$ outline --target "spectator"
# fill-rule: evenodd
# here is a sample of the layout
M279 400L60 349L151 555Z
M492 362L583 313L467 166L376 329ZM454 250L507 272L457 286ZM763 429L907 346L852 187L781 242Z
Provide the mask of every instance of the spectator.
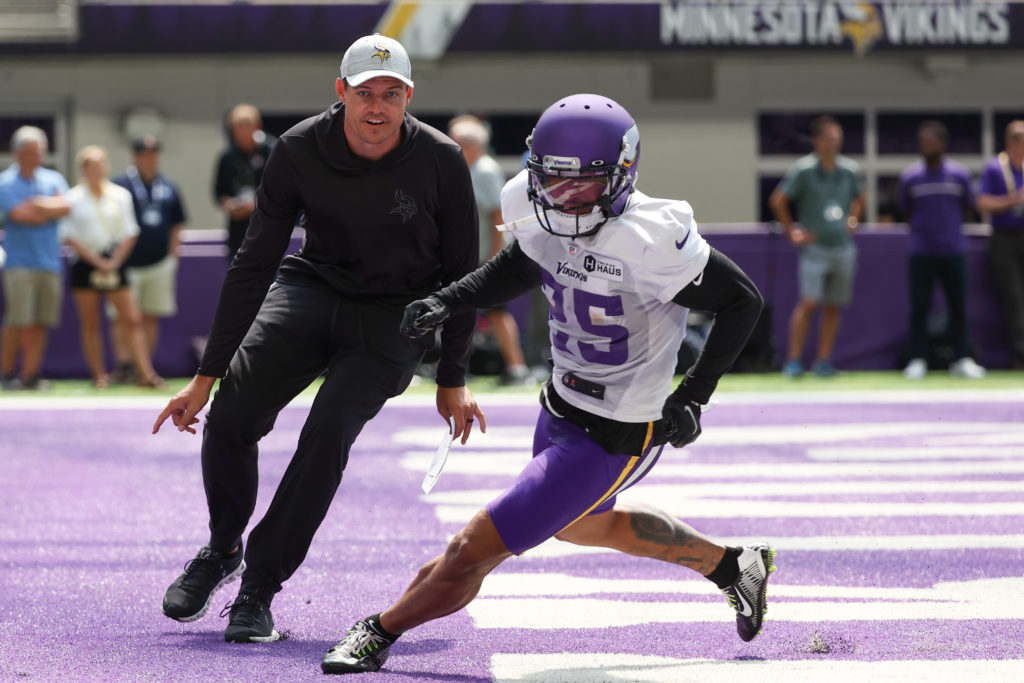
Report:
M152 361L159 338L160 318L173 316L176 312L176 279L181 233L186 217L179 189L159 171L161 143L154 136L145 136L132 141L133 161L124 174L113 179L114 183L128 190L132 195L135 217L140 229L137 241L126 263L128 281L141 312L147 352ZM124 327L114 324L111 333L117 364L115 382L134 382L134 364L132 360L130 340L124 336Z
M1011 341L1011 368L1024 370L1024 174L1021 167L1024 162L1024 120L1015 120L1007 125L1005 137L1006 149L988 162L982 173L978 201L978 211L991 214L992 234L989 243L989 251L994 275L1002 297Z
M480 263L486 262L500 251L505 245L504 235L496 228L503 222L501 213L500 194L505 182L505 177L498 162L486 153L489 142L489 132L482 122L473 115L456 117L449 125L449 135L461 148L470 170L479 220L480 251ZM505 365L500 381L501 385L524 385L532 382L529 369L525 364L516 319L502 306L486 311L486 315L496 337Z
M970 174L965 167L945 157L948 141L948 129L939 121L925 121L918 128L918 143L922 159L905 169L900 175L899 205L910 227L909 282L910 286L910 360L903 373L909 379L921 379L927 372L928 332L928 317L935 280L940 282L944 291L949 319L948 328L955 359L948 369L951 375L973 378L983 378L986 371L970 358L966 316L966 240L963 230L964 215L973 205Z
M253 105L240 104L232 108L227 117L227 126L230 137L229 146L219 157L214 188L215 199L226 215L228 235L227 242L229 264L242 242L255 206L255 193L261 182L264 168L275 140L263 132L261 114Z
M811 371L822 377L832 377L837 373L831 359L840 323L840 310L850 301L856 265L856 246L852 239L865 203L863 184L859 167L853 160L840 155L843 138L842 128L832 116L821 116L811 123L811 133L814 152L800 159L789 170L769 199L773 213L782 224L790 241L799 248L799 300L791 315L787 358L782 371L788 377L798 377L804 372L801 358L811 319L821 304L822 309L817 354ZM795 224L788 205L793 201L800 226Z
M4 316L0 357L2 361L2 385L5 390L45 388L48 383L40 378L40 371L50 330L59 325L63 294L61 255L57 221L68 214L70 207L65 196L68 190L67 182L59 172L41 167L48 145L48 140L44 130L25 125L14 132L10 143L15 162L0 174L0 214L6 230L5 242L6 262L3 270ZM20 379L15 373L20 349L21 359Z
M82 348L95 388L104 390L108 384L101 330L100 298L105 298L118 311L116 324L124 328L122 333L129 342L141 386L160 387L165 383L154 371L147 352L140 312L127 282L125 263L136 242L139 231L135 218L130 192L107 180L108 158L105 149L94 144L81 149L76 158L83 180L67 193L71 211L61 224L60 235L74 251L70 282L79 317Z

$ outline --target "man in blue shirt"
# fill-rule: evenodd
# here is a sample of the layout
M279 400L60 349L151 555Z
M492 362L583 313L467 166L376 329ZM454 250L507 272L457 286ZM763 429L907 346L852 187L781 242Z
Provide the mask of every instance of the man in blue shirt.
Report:
M4 390L45 388L45 382L40 380L39 373L50 329L58 327L63 293L61 254L57 230L58 219L69 214L70 207L64 196L69 185L59 172L41 167L49 143L45 132L33 126L23 126L13 133L11 144L15 162L0 174L0 212L5 228L6 263L3 273L4 315L0 362ZM20 347L21 353L20 380L15 372Z
M911 360L903 372L908 379L921 379L927 371L928 332L927 324L934 283L937 278L943 287L949 319L948 327L955 358L949 369L951 375L973 378L983 377L986 371L975 363L969 354L966 314L966 239L962 230L964 214L973 204L970 174L964 166L945 158L949 130L939 121L925 121L918 127L918 142L922 159L905 169L900 176L899 203L910 229L910 248L909 269L911 305L909 351Z

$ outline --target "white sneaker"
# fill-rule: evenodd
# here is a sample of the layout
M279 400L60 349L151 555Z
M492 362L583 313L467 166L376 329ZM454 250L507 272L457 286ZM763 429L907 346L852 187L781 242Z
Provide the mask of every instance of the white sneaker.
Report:
M950 375L959 377L963 377L973 379L979 379L984 378L986 374L986 370L969 357L963 357L952 363L949 369Z
M921 358L914 358L907 365L903 372L905 378L912 380L918 380L923 378L927 371L927 364L925 360Z

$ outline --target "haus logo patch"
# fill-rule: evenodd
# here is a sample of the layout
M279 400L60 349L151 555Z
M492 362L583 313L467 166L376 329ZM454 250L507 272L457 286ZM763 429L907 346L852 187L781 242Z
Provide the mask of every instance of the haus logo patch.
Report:
M589 254L583 258L583 266L586 271L596 277L619 281L623 281L623 267L620 261L609 259L601 259Z

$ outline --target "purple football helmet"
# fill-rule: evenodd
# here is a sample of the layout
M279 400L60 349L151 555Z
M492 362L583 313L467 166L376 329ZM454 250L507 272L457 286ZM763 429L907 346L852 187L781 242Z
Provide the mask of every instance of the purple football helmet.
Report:
M574 238L592 235L609 219L622 214L636 183L639 155L639 135L637 126L628 112L613 100L596 94L577 94L559 100L544 111L527 141L531 153L527 165L529 174L528 195L533 203L537 217L544 229L557 236Z

